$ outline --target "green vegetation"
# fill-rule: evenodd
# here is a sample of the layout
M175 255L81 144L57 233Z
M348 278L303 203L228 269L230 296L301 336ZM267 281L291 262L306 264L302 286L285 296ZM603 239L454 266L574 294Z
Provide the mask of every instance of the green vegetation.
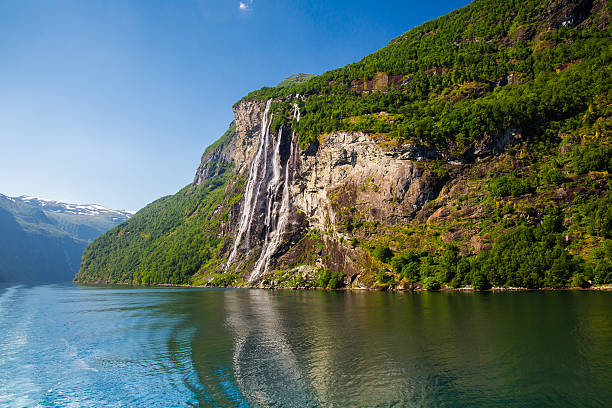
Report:
M284 87L288 86L297 85L305 82L317 76L314 74L303 73L299 73L291 76L280 82L277 86L278 87Z
M506 176L502 176L497 178L492 179L489 187L492 194L501 197L512 195L513 196L518 196L529 193L534 191L534 190L529 181L520 177Z
M83 256L81 269L74 280L81 281L107 281L140 284L193 284L192 277L203 268L219 262L217 257L224 242L223 238L219 237L219 218L211 215L225 199L224 190L231 175L230 168L225 168L219 175L198 186L187 186L175 195L162 198L148 205L126 222L112 229L87 247ZM214 283L226 285L234 281L235 277L218 275L213 278Z
M487 289L493 286L500 287L523 287L528 288L551 287L557 288L573 285L584 286L589 281L596 284L600 284L612 282L612 241L607 240L605 245L590 259L584 259L569 253L563 235L564 231L557 216L551 215L545 217L541 224L534 226L524 225L501 236L491 250L483 251L476 255L461 256L455 247L451 247L435 257L425 251L419 254L413 251L401 252L393 255L390 264L399 277L413 282L422 282L425 289L432 290L439 289L443 283L452 287L472 286L476 289Z
M587 232L592 235L604 238L612 238L612 195L609 191L604 197L595 197L586 202L581 208L581 212L578 216L583 222Z
M592 142L582 146L576 146L572 152L571 159L574 171L579 174L584 174L593 171L605 171L611 173L612 171L612 147L596 142Z
M237 275L233 273L224 273L220 274L215 274L211 280L207 284L214 287L225 287L234 285L239 279Z
M316 281L316 287L321 288L338 289L342 284L342 280L344 277L344 275L338 272L331 273L328 269L324 268L319 271Z
M414 167L437 176L444 185L440 194L404 224L386 225L352 203L343 207L341 189L329 192L329 200L335 205L337 226L328 220L323 230L301 231L286 257L287 262L262 280L279 286L335 288L343 286L343 271L334 270L350 261L367 263L358 281L363 285L382 288L421 284L426 290L470 286L479 290L494 287L562 287L612 283L612 201L610 193L612 165L611 118L612 104L612 50L608 22L612 8L609 4L544 0L476 0L468 6L420 26L391 41L387 46L355 63L314 77L294 75L275 87L254 91L244 98L273 99L271 132L290 126L299 137L300 147L314 153L327 133L341 130L366 132L383 147L397 147L408 141L438 155L436 160L413 161ZM111 230L87 248L77 280L125 282L144 284L167 283L181 284L240 285L243 271L220 273L231 238L222 234L229 229L230 206L240 201L243 184L227 165L206 158L217 149L225 147L237 130L233 123L224 136L204 153L205 184L186 187L177 194L152 203L127 222ZM377 194L383 189L371 179L356 187L361 192ZM310 275L292 275L292 267L325 264ZM293 119L293 103L300 106L301 122ZM517 137L506 144L500 140L511 134ZM333 240L347 252L332 248ZM574 23L564 25L569 15Z
M376 259L382 262L388 262L391 258L393 254L389 247L380 245L375 247L372 251L372 256Z
M581 117L597 95L607 95L612 86L610 36L609 28L595 29L596 25L610 13L609 5L582 26L564 27L548 15L555 6L549 1L518 1L476 0L470 5L422 25L391 41L387 46L356 63L325 73L306 82L283 87L265 88L251 93L244 98L277 99L288 105L292 103L292 95L298 94L302 120L295 125L303 147L322 134L340 130L361 131L372 134L381 133L400 142L411 140L460 154L474 142L509 128L536 129L544 122ZM358 86L382 73L390 79L379 89L363 93ZM283 115L285 121L290 122L291 115Z

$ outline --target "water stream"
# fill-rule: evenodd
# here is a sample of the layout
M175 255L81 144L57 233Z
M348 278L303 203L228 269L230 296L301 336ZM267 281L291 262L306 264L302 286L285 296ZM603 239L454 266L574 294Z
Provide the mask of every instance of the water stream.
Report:
M262 208L265 212L264 227L264 236L260 254L250 275L249 280L255 280L268 272L271 260L282 244L285 231L290 218L291 204L290 189L295 170L297 150L295 132L291 131L290 140L284 142L283 138L286 133L282 124L274 136L270 134L270 128L273 117L269 112L272 100L268 100L262 119L258 148L250 167L249 176L245 189L243 203L236 238L226 264L225 271L229 269L241 248L248 254L251 249L251 231L258 209ZM280 151L284 143L289 143L289 154L283 164ZM293 120L300 121L300 111L298 105L294 104Z

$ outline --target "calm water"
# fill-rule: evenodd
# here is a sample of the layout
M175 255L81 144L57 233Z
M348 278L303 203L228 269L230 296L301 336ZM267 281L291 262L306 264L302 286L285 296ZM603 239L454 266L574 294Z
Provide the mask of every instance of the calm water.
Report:
M399 294L387 293L344 293L244 290L142 289L77 287L70 285L0 286L0 406L19 407L73 407L272 406L453 406L609 406L612 395L612 293L589 292L453 293Z

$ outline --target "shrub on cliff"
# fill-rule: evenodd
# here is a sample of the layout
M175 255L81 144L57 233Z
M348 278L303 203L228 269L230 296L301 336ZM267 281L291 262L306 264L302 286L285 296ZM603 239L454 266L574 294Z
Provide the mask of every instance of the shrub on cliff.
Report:
M401 274L406 266L412 264L419 264L420 260L419 254L413 250L407 250L409 251L404 251L396 254L390 259L390 263L392 267L396 273Z
M427 290L433 291L434 290L438 290L441 288L441 284L437 277L430 276L423 279L423 288Z
M319 273L316 282L316 286L320 288L326 288L328 285L331 275L328 269L324 268L319 271Z
M333 272L335 273L332 273L327 285L329 288L333 289L337 289L341 287L342 285L342 281L344 277L344 274L337 272Z
M547 165L549 166L544 166L541 170L539 174L540 184L547 185L557 185L563 182L566 178L564 172L555 165Z
M596 142L591 142L581 146L575 146L571 154L571 161L574 171L579 174L583 174L592 171L603 171L612 172L612 147Z
M582 209L582 218L587 230L589 234L606 238L612 238L612 192L608 191L606 195L602 197L595 197L586 203Z
M231 273L224 273L220 274L215 274L212 279L208 282L208 286L219 287L226 287L230 286L234 284L238 278L237 274Z
M587 262L587 276L592 276L595 284L608 284L612 283L612 240L606 240L603 245L594 249L590 258Z
M376 259L384 263L388 263L391 259L393 257L393 253L389 247L387 246L377 245L372 251L372 256Z
M533 187L527 179L505 175L503 176L492 179L489 185L489 189L493 195L501 197L510 196L519 196L534 191Z

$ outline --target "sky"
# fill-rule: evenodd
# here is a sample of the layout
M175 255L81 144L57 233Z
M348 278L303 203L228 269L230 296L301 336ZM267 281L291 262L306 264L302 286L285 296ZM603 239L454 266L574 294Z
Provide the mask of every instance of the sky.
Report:
M136 210L159 197L174 193L192 181L204 148L223 134L233 119L231 105L252 90L275 85L286 77L299 72L318 74L354 62L384 46L393 38L420 24L468 4L468 0L408 1L194 0L0 0L0 193L11 196L28 195L85 204L94 203L117 209Z

